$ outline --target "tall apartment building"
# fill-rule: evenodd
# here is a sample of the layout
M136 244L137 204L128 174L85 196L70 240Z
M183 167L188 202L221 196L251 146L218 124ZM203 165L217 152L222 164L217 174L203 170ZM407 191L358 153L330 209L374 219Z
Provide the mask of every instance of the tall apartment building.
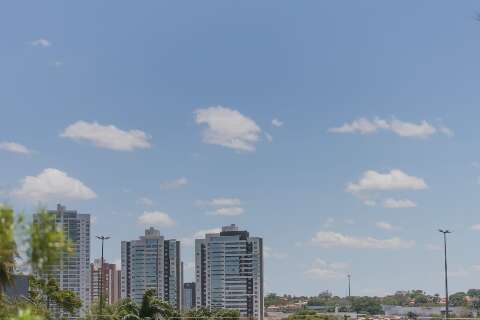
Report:
M100 288L103 288L102 292L102 296L105 302L109 304L113 304L117 302L120 298L118 294L119 292L120 280L118 276L118 272L116 269L116 265L108 263L104 260L103 267L103 285L101 282L102 277L101 266L101 259L94 259L94 263L91 263L90 267L91 281L91 302L99 301L100 297Z
M234 309L240 311L241 316L259 320L263 320L264 312L263 261L263 242L261 237L251 237L247 231L240 231L236 225L231 225L222 228L221 232L217 234L207 234L204 239L195 239L196 307L206 307L212 309Z
M130 298L139 303L141 302L144 292L148 289L154 289L159 298L170 303L174 308L181 309L182 305L182 275L180 255L180 241L172 240L166 240L157 229L151 227L145 231L145 235L140 237L139 240L126 241L122 241L121 246L121 259L122 263L121 282L121 290L122 298Z
M67 210L65 206L58 204L56 210L49 210L48 213L55 216L56 225L63 229L66 238L71 242L73 250L72 254L65 253L61 258L58 264L52 267L49 274L45 274L37 275L45 279L52 278L58 282L60 288L70 290L79 296L82 302L82 307L79 314L82 315L89 309L91 300L90 285L90 214L81 214L74 210ZM33 223L35 223L37 215L34 215Z
M195 298L196 293L195 286L195 282L187 282L189 283L184 283L183 288L183 310L188 310L195 309L196 303L196 296Z

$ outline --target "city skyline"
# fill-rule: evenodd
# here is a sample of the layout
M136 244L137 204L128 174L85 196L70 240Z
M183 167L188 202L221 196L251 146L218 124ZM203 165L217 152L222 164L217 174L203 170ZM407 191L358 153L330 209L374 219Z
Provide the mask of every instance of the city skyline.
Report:
M120 266L120 241L138 238L148 227L156 227L166 239L180 240L186 282L194 282L195 240L226 225L235 224L264 239L265 291L281 294L314 295L327 289L340 297L347 295L347 274L352 274L351 295L382 295L399 290L423 289L432 294L444 292L442 239L437 228L455 231L449 238L449 288L452 293L480 286L480 259L468 250L480 241L479 193L480 157L477 138L480 134L477 58L480 52L480 22L474 18L480 7L476 1L404 1L390 4L379 0L349 4L340 1L296 3L269 0L232 3L209 1L188 4L148 2L133 6L117 3L32 3L29 11L20 3L7 3L0 12L0 48L2 129L0 136L0 201L29 216L39 204L53 210L57 203L91 215L91 257L100 257L100 244L93 235L112 236L105 244L105 260ZM17 24L20 16L29 23Z

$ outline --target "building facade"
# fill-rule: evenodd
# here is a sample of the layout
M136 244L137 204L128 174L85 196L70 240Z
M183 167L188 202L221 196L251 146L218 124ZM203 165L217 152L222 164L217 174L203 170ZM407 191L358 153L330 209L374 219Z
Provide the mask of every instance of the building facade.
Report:
M222 228L221 232L217 234L207 234L204 239L195 239L196 307L205 307L211 309L230 309L239 310L242 317L247 317L253 319L263 320L264 312L263 271L263 239L258 237L251 237L247 231L240 231L236 225L231 225Z
M118 276L118 272L115 264L111 264L104 261L103 266L103 275L101 269L101 259L95 259L93 264L92 262L90 266L91 282L91 302L99 301L100 297L100 289L102 286L103 290L102 296L105 302L109 304L115 304L119 299L119 292L120 280ZM103 276L103 284L101 280Z
M170 303L175 308L180 310L182 306L182 275L180 253L180 242L175 240L166 240L155 227L145 230L145 235L138 240L126 241L122 241L121 246L121 259L122 263L121 282L121 294L122 298L131 298L139 304L146 290L150 289L154 289L159 298Z
M72 291L80 297L82 303L82 307L80 311L80 315L84 315L89 308L91 303L90 272L90 214L81 214L74 210L67 210L65 206L58 204L56 210L49 210L48 213L55 216L56 225L63 230L65 236L72 245L73 252L71 254L65 253L61 258L58 264L51 267L51 271L47 274L36 275L45 279L52 278L56 280L60 288ZM34 224L38 215L34 215Z
M195 309L196 303L196 297L195 282L190 282L188 283L184 283L183 288L183 310L188 310Z

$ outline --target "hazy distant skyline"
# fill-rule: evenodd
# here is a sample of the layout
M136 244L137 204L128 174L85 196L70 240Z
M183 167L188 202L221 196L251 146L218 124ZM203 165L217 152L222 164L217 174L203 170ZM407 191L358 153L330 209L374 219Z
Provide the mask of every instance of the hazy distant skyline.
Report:
M450 290L454 292L480 286L480 258L474 254L480 239L480 153L478 149L480 23L473 18L480 7L477 1L346 2L342 1L208 1L127 3L86 1L76 3L50 2L2 4L0 12L0 75L2 122L0 138L0 202L10 203L16 210L31 213L39 202L54 210L57 201L82 213L92 214L92 260L100 255L100 244L93 239L96 234L112 235L106 243L106 260L119 263L120 241L139 238L145 227L156 226L166 237L181 240L186 281L193 281L193 240L232 222L265 240L265 283L267 292L313 295L325 290L345 296L347 288L346 273L352 273L352 295L381 295L398 290L420 289L443 295L442 236L435 230L447 227L455 232L449 236Z

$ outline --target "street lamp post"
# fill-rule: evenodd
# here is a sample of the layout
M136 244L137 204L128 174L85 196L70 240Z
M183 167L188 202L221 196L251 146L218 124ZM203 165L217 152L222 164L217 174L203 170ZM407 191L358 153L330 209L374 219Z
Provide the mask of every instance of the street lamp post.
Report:
M448 230L439 229L438 232L443 233L444 241L444 260L445 280L445 289L446 301L445 318L447 319L449 316L449 303L448 284L448 276L447 257L447 234L452 233L450 232L452 231Z
M103 288L104 268L104 241L110 239L110 237L108 236L106 237L102 235L103 236L96 236L96 238L101 240L101 265L100 284L100 293L99 308L99 312L101 316L103 312Z

